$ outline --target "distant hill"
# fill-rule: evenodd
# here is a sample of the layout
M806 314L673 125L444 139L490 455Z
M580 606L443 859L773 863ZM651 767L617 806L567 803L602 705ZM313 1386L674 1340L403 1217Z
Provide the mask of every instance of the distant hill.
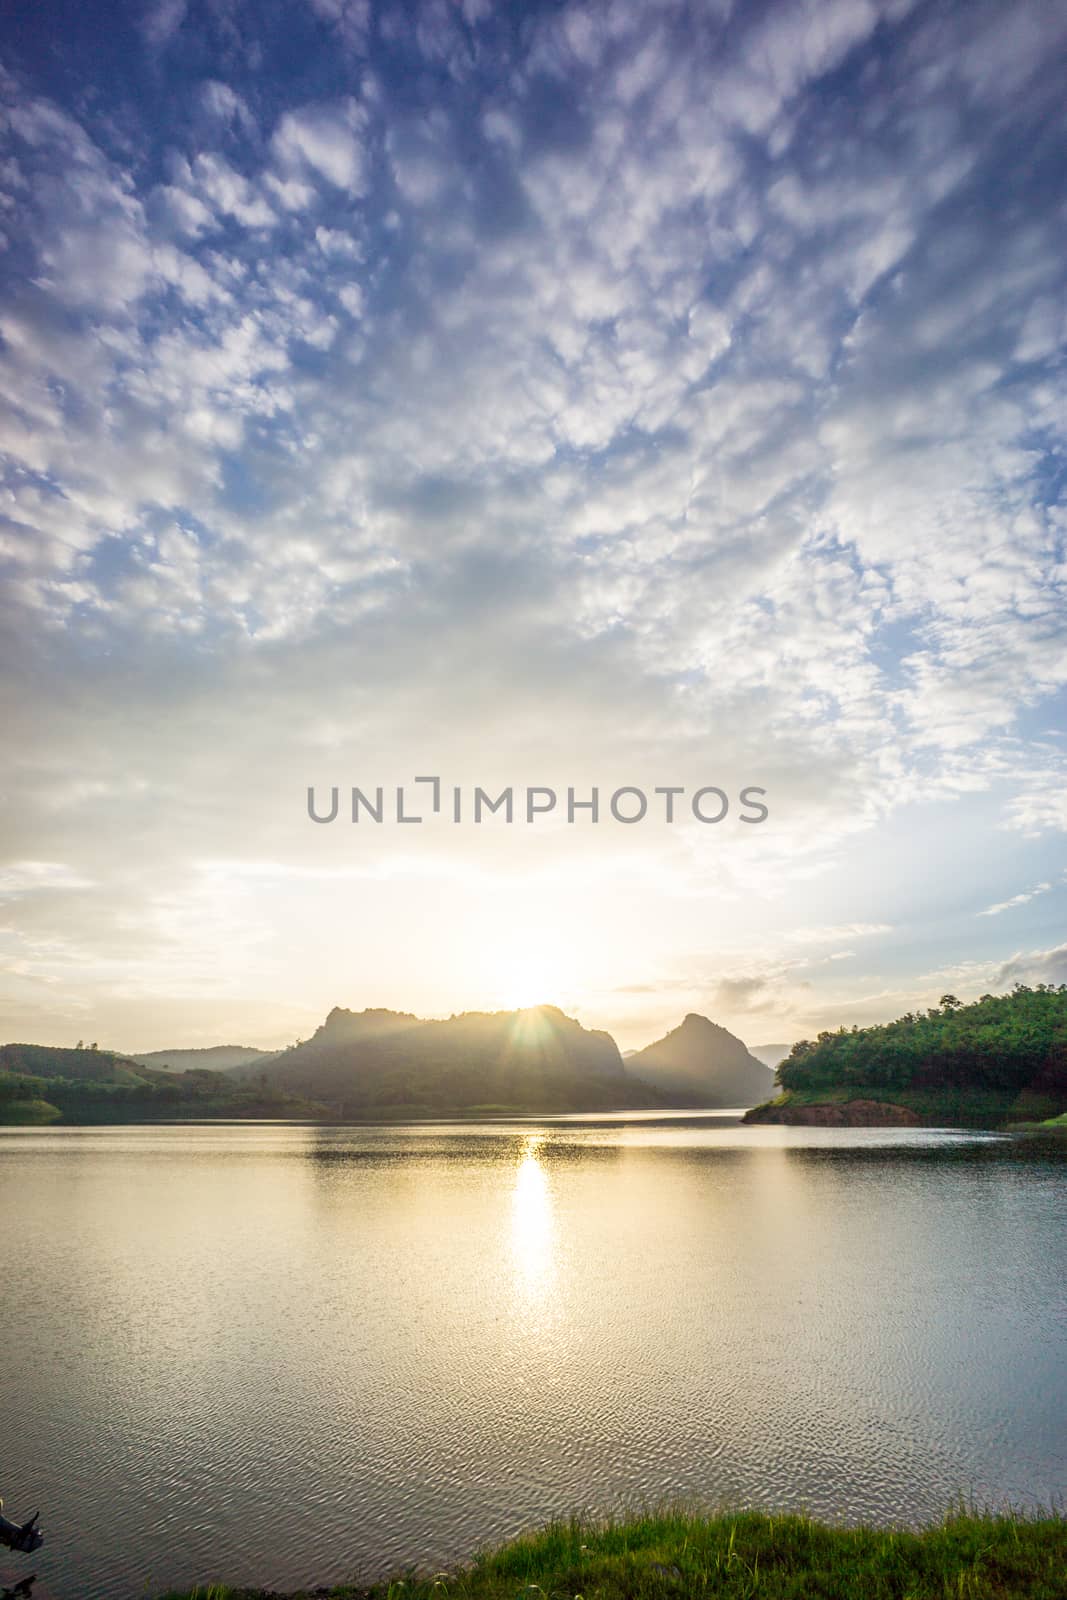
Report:
M70 1048L13 1043L0 1046L0 1071L29 1076L64 1079L73 1082L93 1082L105 1084L134 1084L144 1081L144 1075L133 1058L105 1050L86 1048Z
M326 1107L268 1086L235 1082L231 1075L199 1068L187 1071L163 1071L107 1050L16 1044L0 1045L0 1124L62 1122L77 1124L122 1124L174 1118L235 1117L287 1117L319 1120L329 1114Z
M274 1054L239 1045L155 1051L134 1058L107 1051L24 1045L0 1046L0 1096L14 1117L16 1104L36 1099L56 1108L66 1121L139 1121L161 1116L272 1115L369 1118L503 1111L556 1112L678 1106L748 1106L771 1093L772 1075L735 1037L705 1018L692 1015L662 1040L623 1059L609 1033L586 1029L554 1006L542 1006L515 1011L462 1013L445 1020L426 1020L402 1011L334 1008L309 1040Z
M409 1014L378 1010L356 1013L336 1007L309 1041L282 1053L262 1070L267 1083L333 1104L340 1115L383 1114L390 1108L411 1113L497 1108L554 1111L650 1106L660 1102L655 1091L625 1070L616 1043L607 1033L587 1030L556 1007L544 1006L517 1011L460 1014L443 1021L423 1021Z
M748 1047L751 1054L768 1067L773 1070L789 1055L791 1047L790 1043L773 1043L775 1044L753 1045Z
M739 1038L709 1019L690 1012L681 1024L660 1040L627 1057L625 1069L668 1096L677 1104L713 1108L749 1107L765 1099L773 1091L774 1073L762 1062L756 1059Z
M135 1055L129 1059L156 1070L181 1072L202 1068L214 1071L226 1071L263 1065L274 1059L279 1052L262 1050L246 1046L217 1045L201 1048L167 1049Z

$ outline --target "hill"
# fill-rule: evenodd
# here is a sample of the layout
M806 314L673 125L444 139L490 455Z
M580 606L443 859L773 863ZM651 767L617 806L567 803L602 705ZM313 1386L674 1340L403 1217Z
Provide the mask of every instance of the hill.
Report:
M110 1051L18 1044L0 1045L0 1124L41 1124L60 1121L75 1124L121 1124L165 1119L262 1117L321 1118L327 1109L281 1090L259 1085L235 1083L227 1074L200 1069L182 1072L157 1070Z
M712 1108L749 1107L768 1096L775 1078L771 1070L755 1058L739 1038L709 1019L690 1012L681 1024L661 1039L626 1058L626 1071L644 1080L676 1104Z
M559 1111L649 1106L661 1103L654 1090L633 1077L624 1066L615 1042L607 1033L587 1030L556 1007L542 1006L516 1011L459 1014L442 1021L421 1020L409 1014L378 1010L356 1013L336 1007L310 1040L285 1052L256 1074L257 1080L329 1102L342 1115L467 1111L491 1108L536 1111Z
M900 1122L997 1126L1010 1122L1054 1116L1067 1109L1067 985L1016 986L1007 996L987 994L967 1005L946 994L938 1006L874 1027L822 1032L815 1041L799 1041L778 1068L779 1098L751 1110L745 1120L762 1122L885 1123Z
M44 1078L61 1078L71 1082L92 1082L104 1084L135 1084L145 1080L138 1063L133 1058L97 1048L70 1048L13 1043L0 1046L0 1071Z
M131 1059L141 1065L161 1071L184 1071L202 1068L214 1071L229 1071L264 1065L275 1058L279 1051L266 1051L246 1046L218 1045L203 1048L167 1049L134 1055Z

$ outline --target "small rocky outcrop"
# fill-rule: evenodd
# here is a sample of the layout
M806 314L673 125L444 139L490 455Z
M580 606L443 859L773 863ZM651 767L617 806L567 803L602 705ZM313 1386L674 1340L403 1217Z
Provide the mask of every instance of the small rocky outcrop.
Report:
M921 1125L921 1119L915 1111L896 1104L869 1099L857 1099L851 1101L801 1105L787 1103L780 1105L771 1104L754 1107L743 1119L747 1123L834 1127L884 1127Z

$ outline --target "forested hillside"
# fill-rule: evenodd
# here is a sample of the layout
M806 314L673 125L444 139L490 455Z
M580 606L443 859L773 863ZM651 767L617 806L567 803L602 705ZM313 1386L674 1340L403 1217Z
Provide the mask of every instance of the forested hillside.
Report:
M815 1041L799 1041L778 1068L777 1079L784 1090L814 1090L822 1088L933 1089L981 1089L1017 1093L1025 1089L1046 1093L1067 1092L1067 985L1018 985L1007 995L987 994L967 1005L949 994L928 1011L907 1014L885 1025L820 1033Z
M319 1117L325 1108L276 1086L234 1082L230 1075L201 1069L183 1072L157 1071L115 1053L94 1048L67 1048L20 1044L0 1045L0 1124L40 1124L59 1120L77 1124L103 1124L206 1117Z

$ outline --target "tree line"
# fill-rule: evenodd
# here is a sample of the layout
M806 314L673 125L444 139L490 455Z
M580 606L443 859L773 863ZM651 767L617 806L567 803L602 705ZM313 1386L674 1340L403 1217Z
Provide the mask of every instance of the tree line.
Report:
M938 1005L924 1012L910 1012L888 1024L821 1032L814 1041L800 1040L778 1068L777 1076L782 1088L801 1090L859 1085L889 1089L963 1088L1067 1090L1067 985L1039 984L1031 987L1020 983L1005 995L985 994L968 1005L947 993Z

